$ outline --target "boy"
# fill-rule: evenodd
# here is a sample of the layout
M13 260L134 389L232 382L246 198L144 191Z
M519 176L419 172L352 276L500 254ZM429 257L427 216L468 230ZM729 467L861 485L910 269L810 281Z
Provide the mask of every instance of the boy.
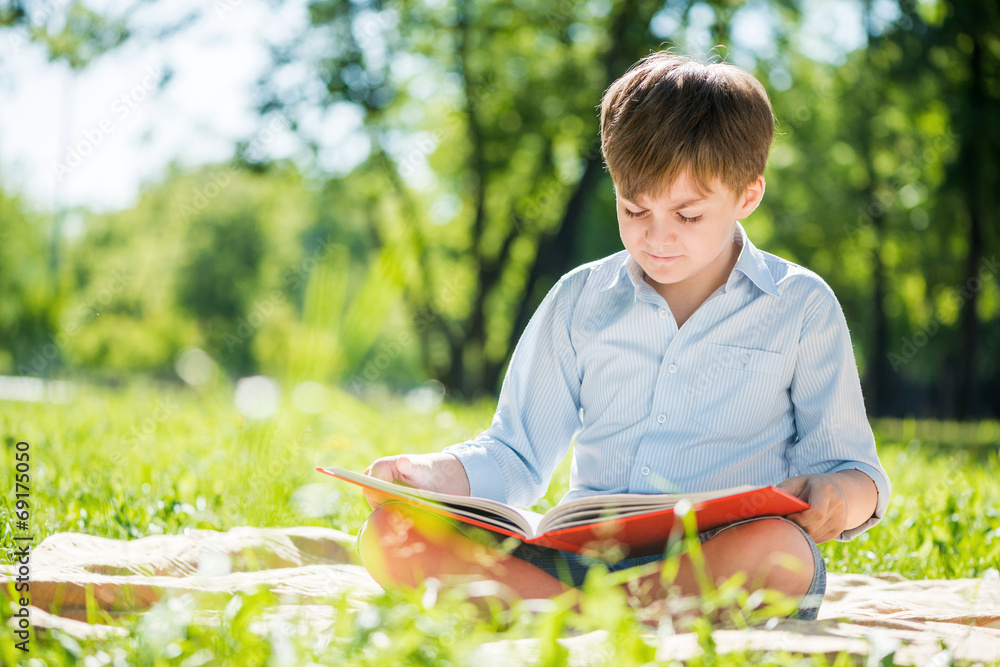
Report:
M746 484L775 484L808 502L811 508L785 518L765 517L736 523L699 534L708 575L717 583L743 571L747 589L772 588L799 599L798 618L815 618L825 587L825 567L815 543L852 538L881 520L889 498L889 481L879 462L865 411L848 329L837 299L819 275L754 247L739 222L756 208L765 192L764 170L774 131L773 111L762 85L748 73L726 63L704 64L661 51L644 58L607 90L601 104L602 151L616 190L619 226L625 250L578 268L563 276L542 302L515 348L491 427L475 439L435 454L385 457L371 464L367 474L416 487L528 506L544 493L553 471L575 438L569 498L598 493L698 492ZM510 552L494 534L430 517L428 513L369 494L374 511L358 539L365 566L381 585L417 586L427 576L447 583L491 579L519 598L553 597L581 584L592 559L521 543ZM659 574L646 567L629 587L645 605L668 596ZM689 559L683 555L674 584L683 596L698 594L699 587ZM610 569L627 569L663 558L625 558Z

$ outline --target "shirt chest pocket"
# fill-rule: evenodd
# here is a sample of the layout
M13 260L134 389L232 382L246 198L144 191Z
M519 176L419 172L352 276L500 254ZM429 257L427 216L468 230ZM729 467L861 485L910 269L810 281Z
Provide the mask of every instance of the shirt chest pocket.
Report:
M710 432L732 436L752 435L758 432L776 417L783 404L779 398L786 388L783 382L786 357L780 353L727 345L711 344L707 357L691 388L689 409L692 420Z

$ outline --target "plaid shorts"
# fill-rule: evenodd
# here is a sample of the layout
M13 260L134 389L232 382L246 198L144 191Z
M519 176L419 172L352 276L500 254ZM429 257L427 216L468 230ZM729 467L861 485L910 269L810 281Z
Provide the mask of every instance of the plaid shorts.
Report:
M517 544L511 549L503 550L538 567L554 577L573 587L581 588L590 567L600 564L612 572L628 569L664 559L664 554L627 558L613 564L573 553L526 543L486 529L455 521L456 529L474 541L493 547ZM783 517L771 516L762 516L739 521L697 533L699 540L703 544L725 530L738 525L764 519L780 519L796 527L808 540L813 555L814 575L809 589L790 618L809 620L815 620L826 589L826 571L825 562L814 541L799 525Z

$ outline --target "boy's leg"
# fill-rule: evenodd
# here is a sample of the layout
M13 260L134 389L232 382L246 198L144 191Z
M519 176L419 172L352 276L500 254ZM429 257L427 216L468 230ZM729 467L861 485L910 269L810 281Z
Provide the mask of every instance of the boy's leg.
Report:
M358 536L358 548L364 565L373 578L384 588L399 587L415 588L431 576L446 585L461 585L488 580L496 581L508 590L501 590L501 602L508 603L503 598L552 598L573 589L531 563L476 541L456 529L452 522L433 513L400 502L390 502L376 507Z
M359 535L358 546L364 565L376 581L385 588L397 586L416 587L427 577L433 577L448 585L460 585L489 580L497 581L508 590L495 590L502 605L509 606L511 597L526 599L551 598L573 589L552 574L579 587L590 561L574 554L560 554L570 560L568 577L565 562L551 557L554 550L536 549L541 553L536 556L531 545L523 544L510 553L463 534L464 529L477 530L403 503L390 502L375 509ZM746 589L772 588L798 598L806 597L793 617L814 619L825 588L825 568L816 546L798 526L782 518L759 518L702 533L702 551L708 576L717 586L737 572L746 573ZM667 596L658 571L632 579L625 585L641 607L648 607ZM683 595L699 595L700 587L691 560L684 554L674 583ZM629 559L619 565L627 566L629 561L649 561L644 559ZM795 567L790 559L802 565Z
M798 526L787 520L779 518L763 518L739 523L723 529L702 543L701 548L707 576L714 585L719 585L735 573L742 572L746 577L744 587L750 591L765 588L773 589L795 598L821 596L825 587L825 568L813 542ZM665 598L667 594L658 570L638 577L625 584L640 605L645 607ZM699 579L688 554L683 554L674 584L684 596L694 596L700 593ZM810 599L801 604L797 617L814 618L819 602Z

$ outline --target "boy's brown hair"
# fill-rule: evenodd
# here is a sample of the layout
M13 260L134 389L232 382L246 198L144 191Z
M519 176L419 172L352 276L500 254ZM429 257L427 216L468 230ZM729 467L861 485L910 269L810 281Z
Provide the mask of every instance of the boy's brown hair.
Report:
M703 195L715 178L738 195L764 171L774 132L774 115L764 87L752 75L728 63L704 63L665 51L654 53L642 59L608 88L601 101L601 144L605 162L620 196L631 201L642 195L656 196L685 170L689 170L695 185Z

